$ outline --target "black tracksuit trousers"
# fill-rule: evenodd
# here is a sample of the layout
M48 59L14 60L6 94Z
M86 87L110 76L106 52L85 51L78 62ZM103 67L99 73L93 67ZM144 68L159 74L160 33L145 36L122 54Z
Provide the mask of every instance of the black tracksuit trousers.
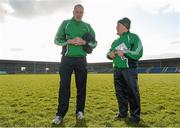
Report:
M119 111L121 115L127 115L128 113L128 104L130 108L130 116L133 118L140 119L140 98L139 91L137 83L137 69L135 68L120 69L114 68L114 79L115 91L118 103Z
M85 103L86 93L86 86L87 76L87 72L86 65L87 67L86 57L72 57L62 56L60 68L59 72L60 76L60 85L59 92L58 105L58 109L56 115L59 116L64 117L67 112L69 104L70 94L71 74L72 76L73 70L75 74L76 87L77 89L76 104L76 114L79 110L80 111L84 112Z

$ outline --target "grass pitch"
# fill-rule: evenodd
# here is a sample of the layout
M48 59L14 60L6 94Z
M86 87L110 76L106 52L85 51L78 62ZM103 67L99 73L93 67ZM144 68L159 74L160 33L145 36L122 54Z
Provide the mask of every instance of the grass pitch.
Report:
M113 118L118 110L117 103L114 91L113 78L112 74L88 74L87 91L85 113L85 120L80 122L76 120L75 114L76 98L76 88L75 83L74 76L72 76L71 88L71 95L68 113L65 117L63 123L59 126L72 127L76 126L101 127L122 127L141 126L146 127L150 126L161 127L173 127L180 126L180 74L139 74L139 84L141 99L141 122L137 125L129 123L127 119L123 120L114 120ZM55 75L0 75L0 127L52 127L51 122L55 115L57 107L58 92L59 86L59 77L56 73Z

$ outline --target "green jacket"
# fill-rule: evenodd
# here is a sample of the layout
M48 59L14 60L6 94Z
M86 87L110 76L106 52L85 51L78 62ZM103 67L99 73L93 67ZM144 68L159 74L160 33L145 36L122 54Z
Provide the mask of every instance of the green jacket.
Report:
M142 57L143 53L143 47L140 39L136 34L128 32L126 32L124 33L112 43L111 48L107 54L107 58L109 53L110 55L110 52L115 52L117 50L123 50L124 52L124 57L121 57L117 55L115 57L113 60L113 67L120 68L129 68L136 67L137 63L136 62Z
M82 21L76 21L73 17L72 19L66 20L63 21L58 30L55 37L54 42L56 44L62 46L64 46L65 50L65 56L76 57L82 57L87 55L87 53L83 50L82 46L76 46L71 44L67 44L67 42L65 42L69 39L72 39L76 37L82 37L85 33L89 32L91 34L95 37L95 33L93 29L91 28L90 24L86 23ZM91 42L87 44L92 48L95 48L97 44L97 42Z

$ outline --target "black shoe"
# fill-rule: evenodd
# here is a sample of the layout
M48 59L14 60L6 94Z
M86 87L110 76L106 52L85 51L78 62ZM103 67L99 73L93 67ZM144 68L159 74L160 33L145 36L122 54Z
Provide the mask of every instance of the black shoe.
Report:
M129 122L134 123L139 123L140 122L140 118L138 118L130 117L129 120Z
M128 117L127 116L127 114L124 115L120 113L117 113L114 118L116 119L120 119Z

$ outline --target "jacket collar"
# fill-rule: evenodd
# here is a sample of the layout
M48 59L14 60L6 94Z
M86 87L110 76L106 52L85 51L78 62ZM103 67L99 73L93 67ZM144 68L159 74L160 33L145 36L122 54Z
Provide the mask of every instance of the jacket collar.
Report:
M75 20L75 18L73 16L71 19L73 22L80 23L82 22L82 20L80 21Z
M129 34L131 32L129 31L123 33L119 36L124 36Z

